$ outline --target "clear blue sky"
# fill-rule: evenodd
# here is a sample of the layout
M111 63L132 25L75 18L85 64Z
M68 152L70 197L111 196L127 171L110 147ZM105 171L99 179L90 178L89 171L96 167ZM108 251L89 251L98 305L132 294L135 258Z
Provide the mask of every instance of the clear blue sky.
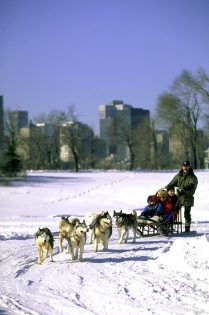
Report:
M66 109L68 105L74 104L82 122L92 125L98 135L99 129L98 107L113 99L119 99L133 106L154 111L159 94L168 89L174 79L184 68L194 73L201 65L209 75L209 0L0 0L0 94L4 94L4 108L27 110L31 119L41 113L48 113L54 109Z

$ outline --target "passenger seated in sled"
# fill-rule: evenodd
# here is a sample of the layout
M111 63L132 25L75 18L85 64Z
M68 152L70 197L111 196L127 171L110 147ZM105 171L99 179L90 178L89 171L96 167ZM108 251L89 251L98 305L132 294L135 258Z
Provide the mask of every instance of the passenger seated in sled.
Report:
M159 223L160 214L163 212L163 208L157 196L155 195L152 195L148 196L147 201L148 205L144 208L143 212L137 217L138 227L137 232L144 236L144 232L147 231L148 235L151 230L153 234L155 232L153 231L157 231L161 234L166 234L166 230L165 232L163 228L162 230Z
M180 206L180 202L178 197L175 193L175 187L171 186L167 186L168 197L170 198L173 205L173 209L174 221L176 221L177 217L178 212L179 214Z
M147 205L141 213L140 216L137 217L137 221L139 224L146 225L155 225L155 223L158 223L160 213L162 213L163 209L161 204L159 201L157 196L155 195L149 195L147 199Z
M140 215L137 219L138 225L138 232L143 235L144 227L149 226L154 230L152 231L156 230L161 234L168 235L168 224L173 224L177 217L177 212L175 206L177 207L177 198L171 198L166 189L161 189L154 195L148 196L147 200L148 204ZM148 235L149 233L149 227L148 229ZM174 194L172 193L174 196L175 192L174 190Z
M173 223L173 214L174 206L171 199L168 194L167 190L161 189L157 192L158 201L160 202L160 203L162 207L162 211L157 213L157 214L159 217L160 224L162 222Z
M156 215L158 214L156 213L161 213L163 209L161 204L159 203L158 198L156 195L150 195L149 197L148 195L147 201L148 205L145 207L143 211L140 215L141 218L144 218L149 219Z

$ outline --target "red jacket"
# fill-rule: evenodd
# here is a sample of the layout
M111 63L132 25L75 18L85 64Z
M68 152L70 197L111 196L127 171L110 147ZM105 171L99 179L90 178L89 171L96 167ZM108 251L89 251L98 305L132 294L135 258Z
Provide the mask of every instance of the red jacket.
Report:
M159 200L159 201L162 206L163 209L161 213L160 212L160 216L162 214L164 214L168 212L173 209L173 204L170 198L169 197L165 199L163 200L165 201L161 201L160 197Z

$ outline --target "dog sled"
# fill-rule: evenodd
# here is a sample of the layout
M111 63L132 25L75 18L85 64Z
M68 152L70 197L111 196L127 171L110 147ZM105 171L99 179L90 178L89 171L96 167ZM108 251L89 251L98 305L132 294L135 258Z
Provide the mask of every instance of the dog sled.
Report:
M157 211L157 208L154 208L155 213L154 216L149 216L153 210L149 208L142 212L141 216L137 217L138 226L137 229L137 233L141 236L151 236L161 234L163 235L180 234L182 233L182 214L181 210L180 201L177 194L172 202L170 196L170 200L166 201L168 196L166 189L162 188L156 192L155 196L149 196L153 202L154 207L159 202L155 200L158 196L163 199L160 205L164 204L164 211ZM163 214L156 215L158 212Z
M161 235L165 235L163 236L174 234L179 234L183 233L182 228L182 213L180 208L177 214L173 212L171 214L172 217L170 217L166 219L164 219L163 215L162 217L158 216L155 216L149 219L138 216L137 219L138 224L137 228L137 232L141 237Z

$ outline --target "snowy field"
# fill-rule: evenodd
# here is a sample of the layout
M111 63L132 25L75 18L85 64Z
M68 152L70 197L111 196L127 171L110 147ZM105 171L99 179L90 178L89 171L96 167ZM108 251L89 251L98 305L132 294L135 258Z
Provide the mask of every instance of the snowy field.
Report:
M198 315L209 314L209 171L194 171L198 178L199 183L195 196L195 205L192 209L192 230L196 230L196 234L163 237L159 236L137 238L136 244L132 244L132 231L126 244L117 245L117 231L114 224L108 252L103 252L101 244L97 253L93 253L93 245L85 245L83 258L84 262L70 261L69 254L59 252L56 220L68 215L82 219L89 213L107 211L112 215L114 210L122 210L130 214L132 209L137 209L138 215L146 205L147 196L168 184L178 170L161 172L96 171L74 172L28 172L27 181L19 181L13 182L8 186L0 186L0 247L1 251L0 264L0 314L8 315L12 314L37 315L80 315L110 315L114 314L139 315L149 314L170 315ZM54 263L49 263L49 255L42 265L37 265L37 251L35 243L35 233L39 227L49 227L55 234ZM64 240L64 250L67 245Z

